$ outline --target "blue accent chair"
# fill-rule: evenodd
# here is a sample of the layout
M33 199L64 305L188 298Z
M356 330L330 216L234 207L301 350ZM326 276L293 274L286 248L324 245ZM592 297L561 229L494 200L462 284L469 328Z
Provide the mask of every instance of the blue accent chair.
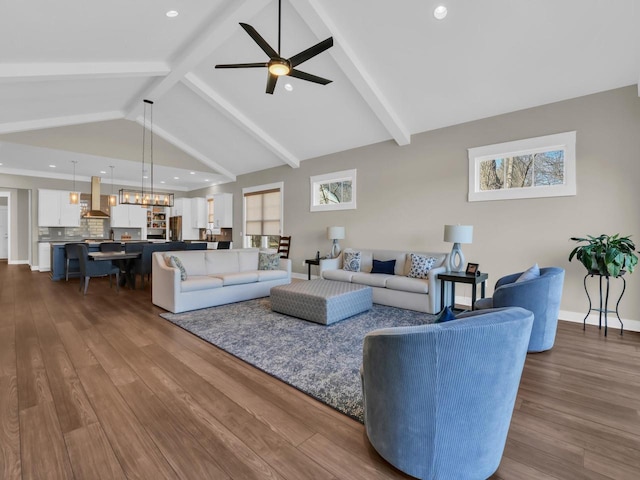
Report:
M421 479L484 479L490 477L498 468L503 452L524 364L533 321L533 313L521 308L507 308L462 313L458 319L443 323L375 330L365 335L361 375L363 392L365 428L371 444L382 457L401 471Z
M564 269L557 267L540 268L540 277L516 283L522 272L513 274L500 278L496 283L493 297L477 300L474 306L475 309L497 308L513 306L522 307L534 313L534 323L528 349L530 353L546 351L553 347L556 334L565 273Z

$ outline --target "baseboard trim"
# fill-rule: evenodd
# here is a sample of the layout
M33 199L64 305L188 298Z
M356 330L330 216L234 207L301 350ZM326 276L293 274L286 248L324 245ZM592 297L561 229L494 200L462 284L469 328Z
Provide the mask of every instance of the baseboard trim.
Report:
M11 260L7 262L9 263L7 264L11 265L28 264L29 264L29 261L27 260Z
M560 310L559 315L560 320L577 323L582 323L585 317L585 313L562 310ZM630 319L621 317L625 330L640 332L640 320ZM615 314L616 313L608 313L608 327L615 330L619 330L620 324ZM592 313L586 318L586 323L590 325L599 325L599 313ZM460 297L456 296L455 301L457 305L470 306L471 304L471 298L467 297Z
M291 276L294 278L304 280L308 280L308 274L298 273L293 272ZM320 278L319 276L315 275L311 275L311 279L316 279Z

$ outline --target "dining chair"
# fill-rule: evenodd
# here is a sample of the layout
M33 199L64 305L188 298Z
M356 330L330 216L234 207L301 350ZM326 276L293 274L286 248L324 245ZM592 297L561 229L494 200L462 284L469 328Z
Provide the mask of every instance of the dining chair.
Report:
M75 260L74 265L78 263L77 247L78 243L66 243L65 246L65 255L66 259L65 272L65 278L67 282L69 278L69 273L80 273L79 267L75 271L70 271L71 260Z
M90 278L97 277L109 276L110 288L112 287L112 275L115 275L116 279L116 290L119 291L119 277L120 269L118 266L114 266L111 261L101 260L90 260L87 246L83 244L77 244L76 249L79 261L80 269L80 290L84 290L82 294L86 295Z
M278 250L277 252L280 256L282 258L289 258L289 254L291 245L291 236L281 236L279 240Z
M103 242L102 244L101 242L99 247L101 252L121 252L122 250L122 244L118 242Z

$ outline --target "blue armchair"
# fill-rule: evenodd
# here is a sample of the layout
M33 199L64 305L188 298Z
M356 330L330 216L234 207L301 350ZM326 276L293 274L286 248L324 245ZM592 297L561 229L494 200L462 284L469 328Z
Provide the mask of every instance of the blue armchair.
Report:
M493 297L477 300L474 306L475 309L497 308L513 306L518 306L531 311L534 315L534 323L528 349L529 352L542 352L552 348L555 340L565 273L564 269L557 267L540 268L540 276L530 280L515 282L523 272L513 274L500 278L496 283Z
M463 313L458 319L444 323L376 330L365 335L361 373L363 392L366 433L372 445L381 456L401 471L421 479L485 479L497 470L504 450L533 322L533 314L522 307Z

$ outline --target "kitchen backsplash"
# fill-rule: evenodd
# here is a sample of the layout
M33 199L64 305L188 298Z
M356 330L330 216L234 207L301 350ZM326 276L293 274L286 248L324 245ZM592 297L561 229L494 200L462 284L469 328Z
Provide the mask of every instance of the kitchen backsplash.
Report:
M101 219L81 218L79 227L39 227L38 232L38 239L41 241L64 239L64 240L73 239L86 239L84 238L108 239L109 235L109 220Z

